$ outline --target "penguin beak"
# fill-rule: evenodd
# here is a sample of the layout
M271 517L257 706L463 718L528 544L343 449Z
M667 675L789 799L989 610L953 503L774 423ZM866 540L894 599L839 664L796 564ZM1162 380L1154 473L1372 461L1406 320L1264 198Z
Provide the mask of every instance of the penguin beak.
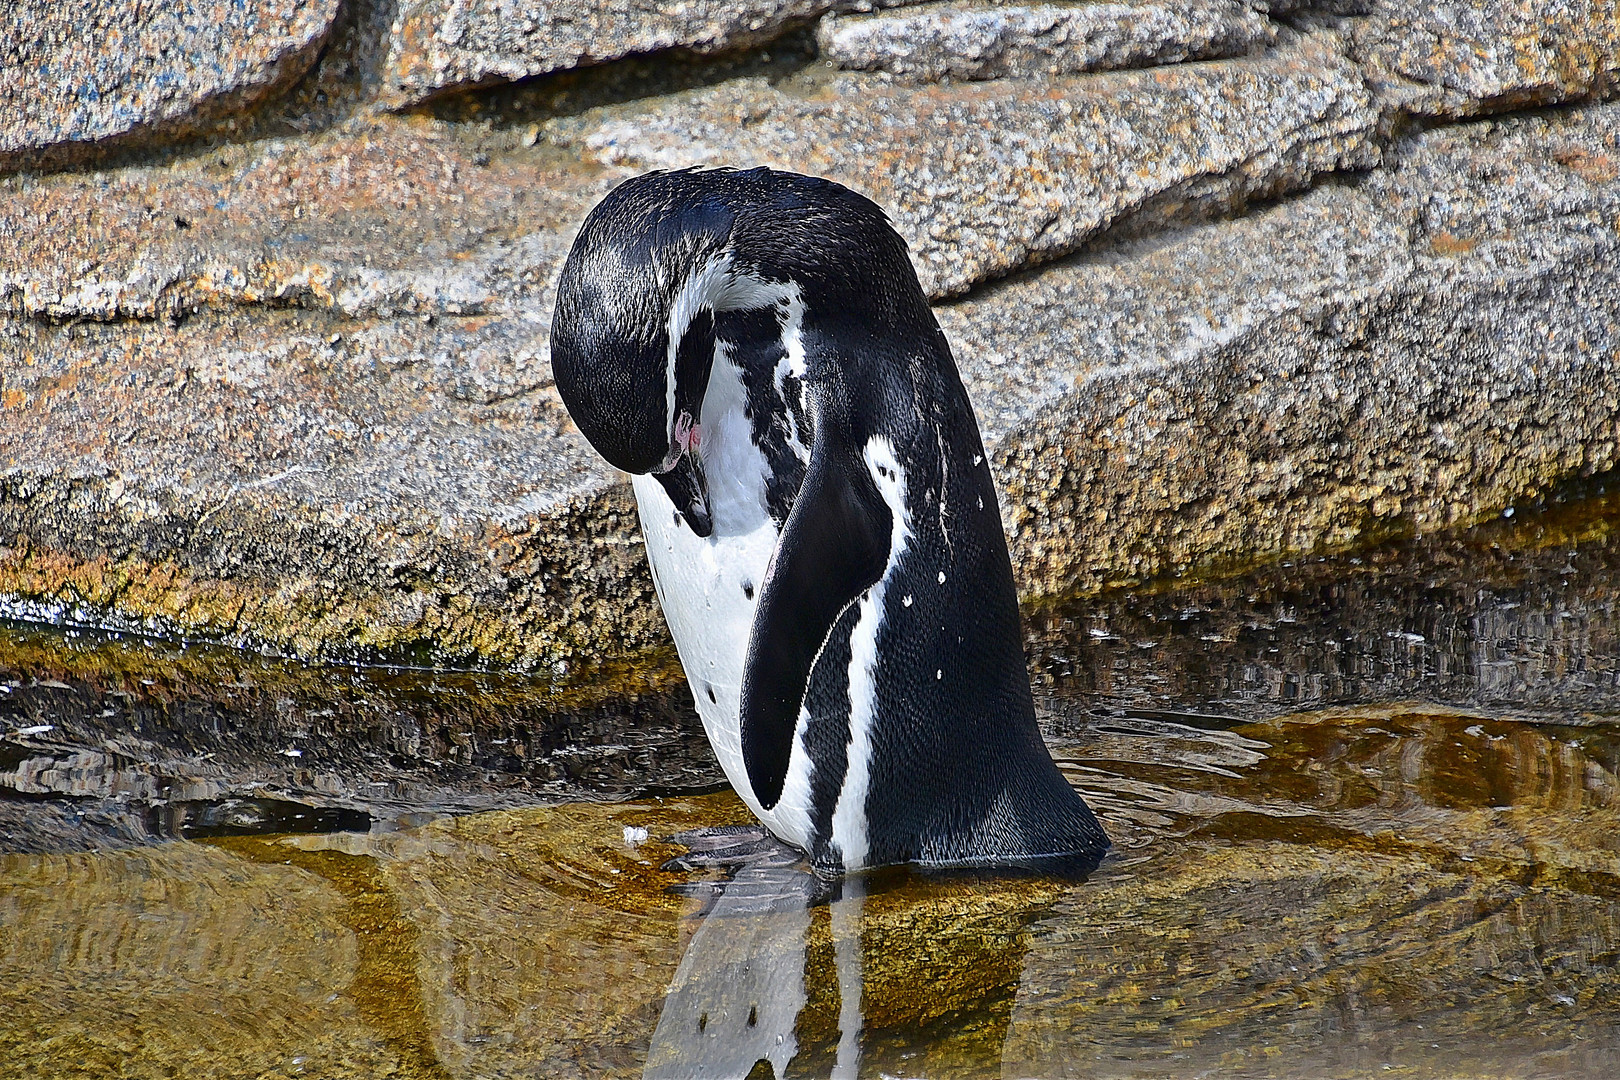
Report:
M697 453L690 451L681 454L670 468L654 474L687 524L698 537L708 537L713 531L712 514L703 466Z

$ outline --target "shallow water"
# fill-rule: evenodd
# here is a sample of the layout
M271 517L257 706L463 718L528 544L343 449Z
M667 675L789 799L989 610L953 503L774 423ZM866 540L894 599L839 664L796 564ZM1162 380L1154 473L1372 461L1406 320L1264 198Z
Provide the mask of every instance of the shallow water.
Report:
M1038 609L1028 621L1032 664L1052 752L1110 829L1116 849L1086 881L887 870L847 881L828 899L760 905L740 890L694 897L670 891L716 875L663 870L675 831L748 819L719 779L678 677L665 663L580 689L506 676L302 667L233 653L12 626L0 641L0 1053L0 1075L32 1076L865 1076L1620 1076L1620 531L1620 502L1600 497L1464 533L1201 584L1176 583Z

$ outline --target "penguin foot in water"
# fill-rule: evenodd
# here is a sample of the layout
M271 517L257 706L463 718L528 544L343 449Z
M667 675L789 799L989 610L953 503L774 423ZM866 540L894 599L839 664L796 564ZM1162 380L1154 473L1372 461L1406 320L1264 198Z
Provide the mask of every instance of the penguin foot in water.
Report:
M779 840L761 825L734 825L692 830L673 835L668 839L689 849L687 853L667 860L662 869L689 871L708 869L721 869L734 872L746 866L787 866L804 860L803 852Z
M671 871L720 871L725 876L678 883L668 887L672 893L702 900L706 914L724 897L726 914L788 910L820 902L831 896L831 883L811 870L802 852L772 836L763 826L728 826L683 832L668 838L689 848L687 853L668 860L662 868Z

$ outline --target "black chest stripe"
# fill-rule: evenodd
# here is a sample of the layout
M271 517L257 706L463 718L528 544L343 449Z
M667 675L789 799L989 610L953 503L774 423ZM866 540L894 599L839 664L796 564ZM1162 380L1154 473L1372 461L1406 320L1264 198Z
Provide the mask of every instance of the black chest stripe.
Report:
M768 567L752 627L741 694L741 751L755 795L765 809L773 808L781 797L791 754L793 738L812 666L820 649L841 612L880 579L888 560L892 523L890 510L876 491L856 448L849 445L838 423L818 424L808 471Z

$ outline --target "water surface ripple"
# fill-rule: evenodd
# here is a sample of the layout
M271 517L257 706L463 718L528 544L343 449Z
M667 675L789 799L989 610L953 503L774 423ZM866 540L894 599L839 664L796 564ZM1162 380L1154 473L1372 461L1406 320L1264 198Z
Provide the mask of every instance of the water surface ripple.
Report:
M313 668L221 651L14 625L0 634L0 941L0 1075L37 1077L1348 1076L1620 1076L1620 685L1618 503L1605 495L1480 529L1202 583L1175 582L1038 608L1028 619L1032 671L1052 752L1116 838L1116 850L1085 880L897 869L800 890L787 878L664 870L676 831L747 821L720 779L668 659L571 687L504 675Z

